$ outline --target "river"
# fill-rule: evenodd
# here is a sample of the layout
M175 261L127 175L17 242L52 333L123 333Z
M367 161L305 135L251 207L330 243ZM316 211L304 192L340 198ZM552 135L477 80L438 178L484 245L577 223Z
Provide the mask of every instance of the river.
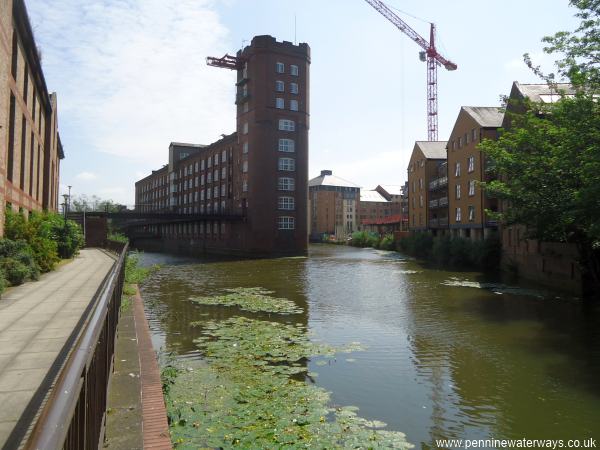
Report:
M334 362L321 367L309 361L309 370L319 375L312 381L330 391L333 404L358 406L362 417L386 422L389 429L403 431L416 448L436 448L435 439L577 439L600 438L600 308L563 295L533 287L487 279L479 273L432 270L398 253L329 245L312 245L308 257L264 260L193 259L149 252L142 256L143 264L162 264L162 268L142 284L142 295L147 307L155 347L163 353L171 353L182 360L201 357L192 341L199 333L189 322L241 315L231 308L195 305L189 297L217 294L230 287L262 287L274 291L276 296L293 300L307 312L297 319L307 325L314 339L338 346L358 341L367 349L337 358Z

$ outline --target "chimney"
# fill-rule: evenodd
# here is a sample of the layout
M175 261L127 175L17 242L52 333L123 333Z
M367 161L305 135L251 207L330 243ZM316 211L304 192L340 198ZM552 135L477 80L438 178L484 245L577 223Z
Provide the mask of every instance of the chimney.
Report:
M332 171L330 170L322 170L321 172L321 176L325 176L329 175L330 176L332 175Z

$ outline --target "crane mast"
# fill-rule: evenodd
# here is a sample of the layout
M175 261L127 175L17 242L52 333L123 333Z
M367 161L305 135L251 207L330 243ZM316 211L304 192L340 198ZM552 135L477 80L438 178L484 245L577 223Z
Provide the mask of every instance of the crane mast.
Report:
M430 23L430 37L429 42L421 36L380 0L364 0L393 24L401 31L420 46L423 50L420 54L421 61L426 61L427 71L427 115L428 141L438 141L438 102L437 69L438 65L442 65L448 70L457 70L457 65L444 57L437 50L435 46L435 24Z

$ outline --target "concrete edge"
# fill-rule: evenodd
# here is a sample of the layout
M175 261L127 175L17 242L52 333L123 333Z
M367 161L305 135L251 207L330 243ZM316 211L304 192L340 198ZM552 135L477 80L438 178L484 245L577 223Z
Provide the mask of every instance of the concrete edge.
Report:
M142 298L138 287L136 285L136 293L133 299L134 316L138 345L140 364L141 394L142 404L142 433L144 449L171 450L172 448L163 393L159 367L151 339L149 326L145 314Z

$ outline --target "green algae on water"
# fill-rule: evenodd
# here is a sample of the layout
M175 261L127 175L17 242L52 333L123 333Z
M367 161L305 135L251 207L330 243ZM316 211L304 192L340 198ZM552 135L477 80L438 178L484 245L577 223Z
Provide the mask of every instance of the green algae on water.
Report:
M284 314L298 314L303 312L303 309L298 307L294 302L284 298L279 298L271 296L274 292L260 287L254 287L250 288L244 288L226 289L227 294L223 295L191 298L193 302L203 305L226 306L236 306L243 310L251 312L260 312Z
M332 448L410 448L403 433L380 429L386 426L383 422L367 420L358 416L355 407L330 407L330 394L326 390L306 382L308 359L314 356L333 357L337 349L330 346L311 342L304 326L293 325L236 317L221 321L208 321L202 328L202 336L195 341L206 360L187 370L179 370L174 378L170 372L169 390L165 390L172 442L177 449L216 448L266 449Z

